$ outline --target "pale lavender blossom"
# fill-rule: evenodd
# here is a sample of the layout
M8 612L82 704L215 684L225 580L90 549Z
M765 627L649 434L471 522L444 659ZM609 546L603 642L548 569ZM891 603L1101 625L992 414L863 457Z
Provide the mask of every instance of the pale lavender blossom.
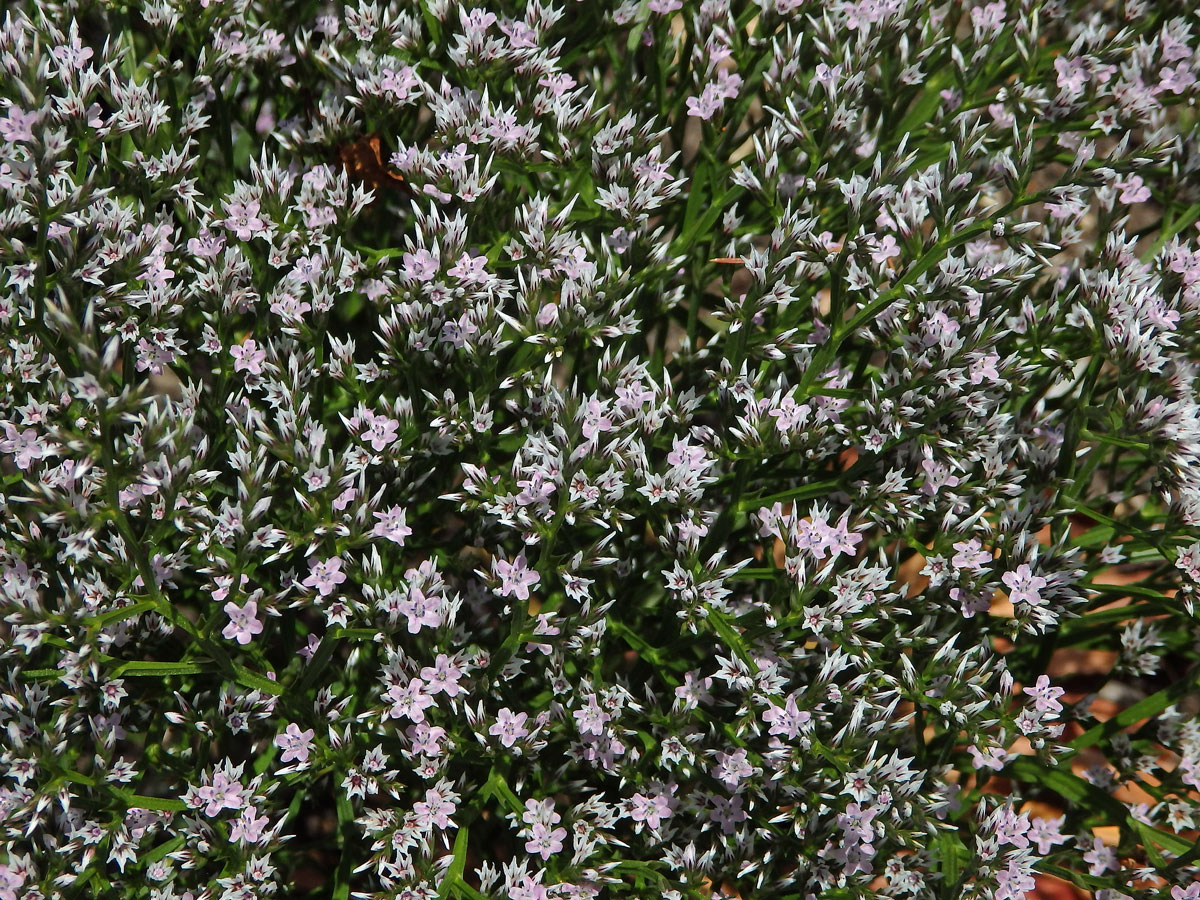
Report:
M507 707L501 709L497 715L497 721L489 727L488 733L499 738L502 745L506 747L512 747L516 742L529 735L529 729L524 726L529 716L524 712L515 712Z
M313 729L301 730L297 723L289 723L284 733L276 736L274 744L283 751L280 760L285 763L295 761L301 764L308 764L314 735Z
M264 627L262 621L258 619L258 608L255 600L249 598L242 607L233 602L225 603L224 610L230 620L223 630L222 635L229 640L234 640L241 645L249 644L255 635L262 633Z
M347 579L346 573L341 571L342 560L336 557L326 560L310 559L309 564L309 573L301 583L306 587L313 588L322 597L328 596L336 590L338 585L345 583Z

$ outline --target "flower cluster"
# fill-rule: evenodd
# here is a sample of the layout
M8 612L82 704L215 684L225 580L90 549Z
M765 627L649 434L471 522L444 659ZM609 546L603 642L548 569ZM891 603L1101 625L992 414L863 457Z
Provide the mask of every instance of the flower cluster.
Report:
M15 0L0 27L0 900L242 900L306 896L364 900L585 900L628 897L1021 900L1052 876L1102 900L1200 899L1200 541L1200 22L1187 2L1030 0L668 0L577 1Z

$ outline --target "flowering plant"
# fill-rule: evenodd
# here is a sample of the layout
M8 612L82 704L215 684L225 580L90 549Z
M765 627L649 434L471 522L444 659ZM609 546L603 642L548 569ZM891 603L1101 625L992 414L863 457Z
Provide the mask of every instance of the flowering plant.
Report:
M1200 199L1196 11L1188 2L814 0L547 0L462 6L449 0L24 0L0 24L0 662L0 897L237 900L266 897L582 900L601 897L1020 898L1054 880L1102 900L1200 899L1200 620Z

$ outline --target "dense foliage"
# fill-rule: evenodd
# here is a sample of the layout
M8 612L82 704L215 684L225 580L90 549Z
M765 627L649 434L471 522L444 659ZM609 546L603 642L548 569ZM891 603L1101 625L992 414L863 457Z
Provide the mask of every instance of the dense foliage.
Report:
M12 3L0 31L0 899L505 898L1020 898L1050 875L1105 899L1200 898L1200 620L1200 155L1197 12L1192 2L926 2L922 0L581 0L461 6L449 0L27 0Z

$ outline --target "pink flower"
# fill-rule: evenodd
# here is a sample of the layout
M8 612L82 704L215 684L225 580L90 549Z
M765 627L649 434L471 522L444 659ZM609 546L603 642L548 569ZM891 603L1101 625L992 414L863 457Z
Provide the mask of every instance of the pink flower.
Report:
M960 479L956 476L951 474L948 466L944 463L929 459L925 459L922 463L922 467L926 473L926 477L922 486L922 492L930 496L935 496L942 487L956 488L960 483Z
M1093 843L1092 849L1082 855L1083 860L1089 864L1089 873L1095 876L1102 875L1117 868L1117 857L1114 849L1107 846L1103 840L1097 837Z
M528 600L531 587L537 587L540 583L540 576L536 571L528 568L523 551L512 563L498 558L493 559L492 567L494 574L500 577L501 581L499 592L502 596L512 596L519 600Z
M658 828L662 821L672 815L670 801L667 795L659 794L652 796L647 796L640 793L634 794L630 799L630 818L636 822L644 822L652 829Z
M438 272L439 260L429 251L423 248L412 252L408 252L403 255L403 276L406 281L430 282Z
M426 791L426 800L414 803L413 810L419 821L443 829L449 827L451 823L449 816L453 815L457 808L456 804L441 791L436 788L431 788Z
M1176 94L1183 94L1196 82L1196 78L1185 64L1181 64L1175 67L1165 67L1159 71L1160 82L1156 91L1160 92L1168 90Z
M955 543L952 547L959 552L952 559L952 566L961 571L981 572L985 566L992 560L992 554L982 549L981 541L974 538L968 541Z
M5 423L5 439L0 440L0 452L13 454L16 465L23 470L28 469L34 459L41 459L51 454L50 450L43 442L33 428L27 428L23 431L19 431L13 423Z
M521 884L510 887L508 895L509 900L546 900L549 896L546 888L540 882L545 870L539 870L535 877L523 873Z
M464 252L454 266L448 270L448 274L458 279L465 284L483 284L488 280L488 274L486 270L487 256L472 257Z
M0 864L0 900L17 900L17 890L24 885L27 876L18 863L12 863Z
M498 713L497 722L490 726L489 734L500 738L501 744L506 747L512 747L516 741L527 736L530 731L524 726L528 718L527 713L521 712L515 713L507 708L502 708Z
M241 809L246 805L243 796L244 789L240 783L229 779L225 773L217 772L214 776L211 784L200 788L196 792L197 799L205 803L204 811L207 816L212 817L218 815L222 809Z
M418 588L413 587L409 591L408 597L397 604L398 609L408 620L408 630L410 634L416 634L424 627L439 627L442 622L441 608L442 604L440 599L435 596L428 596Z
M589 735L602 736L605 731L605 726L611 718L610 714L602 709L598 703L596 695L590 694L586 705L574 711L573 716L576 720L578 729L581 735Z
M719 796L713 796L709 799L714 808L710 811L711 820L721 826L723 835L731 835L735 832L735 825L749 818L743 808L743 799L739 794L729 799Z
M739 748L730 753L718 752L716 756L717 763L710 768L710 774L719 780L730 790L735 790L743 780L753 775L755 770L748 761L746 751Z
M989 601L978 595L954 586L949 592L951 600L960 603L961 611L964 618L973 618L976 613L987 612L990 608Z
M1009 598L1012 603L1024 602L1036 606L1044 602L1040 596L1039 591L1047 586L1047 579L1033 574L1029 564L1021 564L1015 572L1005 573L1002 577L1002 581L1010 590Z
M1133 175L1129 180L1117 182L1115 187L1121 191L1119 198L1121 203L1131 204L1142 203L1149 199L1151 195L1150 189L1145 186L1141 176Z
M341 511L345 510L347 506L357 498L358 492L356 488L350 487L344 490L332 501L331 505L334 510Z
M310 560L310 574L301 582L303 586L315 588L323 598L334 592L336 586L346 581L346 576L341 570L342 561L337 557L321 562Z
M794 694L787 698L784 708L771 705L763 714L762 719L771 725L769 734L784 736L793 741L808 725L812 718L810 713L799 708Z
M224 610L231 619L221 633L226 639L235 640L241 645L246 645L252 640L253 636L263 631L263 623L257 619L257 602L249 599L244 606L240 607L232 601L225 604Z
M421 721L408 728L406 733L412 741L414 752L431 756L438 756L441 752L441 742L446 736L446 729L436 726L431 726L427 722Z
M828 554L832 560L843 554L850 556L855 553L855 548L863 539L862 535L851 531L848 525L849 513L844 513L836 526L829 526L825 514L815 507L810 514L809 519L802 519L796 523L796 531L793 536L793 542L797 548L808 551L816 560L822 560Z
M1054 65L1057 75L1057 83L1059 87L1069 98L1073 98L1081 94L1088 79L1088 75L1080 60L1070 60L1060 55L1054 61Z
M586 404L583 410L582 432L584 437L590 440L599 432L612 430L613 426L612 420L607 416L604 408L599 400L593 399Z
M1001 2L992 2L981 8L975 8L971 9L972 23L974 30L983 34L994 34L1002 28L1005 17L1005 4Z
M717 79L713 87L717 95L727 100L736 99L743 83L742 77L728 69L719 69Z
M540 822L531 827L531 837L524 846L527 852L540 855L543 860L548 860L550 856L561 851L563 847L563 840L567 835L566 829L561 827L552 828Z
M265 349L260 349L255 339L248 339L242 344L231 347L230 353L234 360L234 371L245 371L252 375L262 375L262 365L266 358Z
M6 143L29 142L33 140L32 126L37 122L38 116L36 112L26 112L14 105L8 108L6 119L0 119L0 136Z
M972 759L972 764L976 769L985 768L990 768L996 771L1001 771L1009 758L1009 754L1002 748L985 747L982 751L976 744L972 744L967 747Z
M309 634L304 647L300 648L297 652L306 662L310 662L320 643L320 638L314 634Z
M879 264L885 264L892 256L898 256L900 252L900 248L893 235L887 233L882 240L876 242L870 254L873 261Z
M723 106L723 101L721 96L715 89L714 85L709 84L705 89L700 98L688 97L686 101L687 112L689 116L695 116L705 120L712 118Z
M1034 818L1030 820L1028 836L1031 841L1037 844L1038 852L1043 856L1050 853L1054 845L1066 843L1068 839L1060 829L1065 820L1065 815L1052 819Z
M256 233L266 230L266 223L259 217L260 205L257 201L252 200L247 203L226 203L228 216L223 223L228 230L233 231L239 240L250 240Z
M269 823L269 818L265 815L256 818L256 808L249 805L234 822L231 828L229 841L234 843L241 842L253 844L261 841L264 830Z
M368 413L367 428L360 436L362 440L369 442L376 452L382 451L395 440L398 434L399 422L386 416L378 416Z
M435 705L435 701L425 689L425 682L420 678L412 678L405 686L394 685L384 694L384 698L393 704L389 712L391 718L407 718L415 723L424 722L424 710Z
M303 764L308 764L312 743L315 733L313 729L301 731L297 723L290 723L283 734L275 736L274 744L282 750L281 761L285 763L295 760Z
M372 533L376 536L384 538L403 546L407 537L413 533L406 523L406 511L401 507L395 506L385 511L373 513L375 517L380 520L375 526Z
M438 653L433 667L423 667L420 672L420 676L426 683L428 692L432 694L444 691L450 698L465 693L465 689L460 686L459 682L463 675L462 669L453 662L450 657L443 653Z
M1040 712L1056 713L1062 710L1064 706L1057 700L1066 692L1062 687L1051 686L1049 677L1043 673L1033 687L1027 687L1023 689L1024 693L1034 698L1035 702L1035 708Z

